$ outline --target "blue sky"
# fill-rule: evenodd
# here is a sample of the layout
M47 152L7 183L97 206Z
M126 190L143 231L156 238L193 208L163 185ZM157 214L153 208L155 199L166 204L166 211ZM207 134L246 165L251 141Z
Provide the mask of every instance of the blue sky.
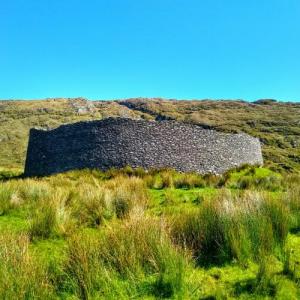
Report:
M106 0L0 0L0 99L20 98L24 99L54 97L72 97L81 96L93 99L112 99L134 97L160 97L184 99L239 99L252 100L263 98L300 101L300 0L294 0Z

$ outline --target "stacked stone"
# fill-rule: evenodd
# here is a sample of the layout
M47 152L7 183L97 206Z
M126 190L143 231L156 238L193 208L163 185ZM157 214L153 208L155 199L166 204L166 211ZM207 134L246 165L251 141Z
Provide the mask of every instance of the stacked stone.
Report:
M243 133L239 134L230 134L204 128L200 126L172 121L155 121L135 120L123 118L110 118L97 121L79 122L74 124L64 125L52 130L43 130L31 129L30 134L25 167L25 176L40 176L52 174L74 169L91 168L98 168L102 170L106 170L113 167L120 168L127 166L147 168L171 168L185 172L197 172L202 174L209 173L220 174L232 168L245 164L256 164L261 165L263 162L260 143L258 139Z

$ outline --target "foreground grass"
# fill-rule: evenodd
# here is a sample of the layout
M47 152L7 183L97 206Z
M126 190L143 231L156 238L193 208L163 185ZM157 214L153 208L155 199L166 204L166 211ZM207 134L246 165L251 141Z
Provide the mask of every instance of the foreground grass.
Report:
M180 174L170 170L145 172L128 168L120 171L111 170L104 173L96 170L75 171L44 178L24 179L18 177L19 173L5 173L0 184L0 299L225 299L298 299L300 295L299 279L300 275L300 200L299 177L295 175L284 177L267 169L245 167L220 177L208 176L204 177L194 174Z

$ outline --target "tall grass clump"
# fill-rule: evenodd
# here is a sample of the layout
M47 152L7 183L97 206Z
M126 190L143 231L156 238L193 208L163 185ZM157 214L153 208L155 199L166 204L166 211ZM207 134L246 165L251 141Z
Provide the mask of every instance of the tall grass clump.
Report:
M254 259L261 255L268 255L272 254L283 253L284 247L288 232L288 211L283 204L262 196L262 194L248 192L247 194L234 197L232 194L228 193L221 193L217 199L211 200L206 200L199 208L192 211L184 213L174 219L172 233L175 242L182 246L192 250L197 263L201 265L220 264L233 259L237 260L242 264L247 264L247 260Z
M276 292L276 288L274 282L274 276L272 256L268 256L260 255L257 260L258 264L258 271L256 276L256 280L254 281L254 285L252 288L255 293L256 294L262 296L272 296L273 299L274 297Z
M274 199L270 197L265 197L262 207L262 213L270 223L272 227L273 232L273 236L276 244L280 245L280 249L283 249L284 247L289 230L290 215L289 214L290 212L288 207L279 199Z
M271 171L267 169L261 169L252 167L244 171L233 184L233 188L234 187L241 189L249 189L274 191L278 191L282 189L283 184L283 180L281 175L277 173ZM235 174L236 176L239 174Z
M69 257L68 272L76 284L79 295L84 299L91 295L94 291L98 291L105 297L109 299L116 297L125 299L131 296L138 296L150 294L160 297L170 297L175 295L179 295L183 292L184 268L186 261L185 257L182 252L173 246L168 235L166 225L155 219L142 215L138 212L132 214L121 224L117 224L105 230L104 234L96 238L85 240L79 239L76 237L70 242L69 249ZM123 285L122 294L117 285ZM127 289L123 286L127 283ZM150 282L147 278L151 278Z
M214 263L219 264L229 259L229 252L225 229L226 223L226 219L219 209L217 202L209 201L205 201L201 206L201 208L180 214L180 216L176 216L173 221L172 232L174 241L183 247L192 250L196 262L201 265L208 265Z
M29 247L29 238L24 234L17 236L8 232L0 233L0 299L55 299L54 290L48 277L47 273L42 264L30 255L28 247Z
M67 204L71 211L72 216L76 221L79 225L83 225L89 227L96 227L102 224L106 214L107 206L105 202L105 198L106 192L103 188L89 184L82 184L82 185L75 190L75 189L70 190L69 195L69 200Z
M67 263L65 267L65 271L68 275L69 279L71 282L72 292L77 294L81 299L89 299L95 289L98 290L99 288L99 284L102 282L101 277L102 279L101 272L105 277L105 274L102 267L99 263L99 251L101 250L98 235L97 237L88 235L86 234L80 233L70 237L68 241L68 253L67 251L68 258Z
M197 188L201 188L205 186L205 182L202 177L202 176L199 175L194 173L187 173L185 174L178 174L174 179L174 187L177 188L184 188L188 189Z
M155 189L172 188L182 188L187 189L191 188L204 187L205 183L202 176L198 174L194 173L181 173L171 169L164 169L162 170L152 170L148 173L145 173L142 177L147 186L147 187Z
M76 226L97 227L103 224L106 220L110 220L114 218L123 218L127 216L133 208L137 207L145 209L148 203L148 193L144 182L142 179L135 177L118 176L105 181L84 182L78 186L72 186L68 188L68 194L60 208L78 225Z
M286 181L287 188L287 192L283 195L283 200L289 208L290 210L290 230L295 233L299 232L300 230L300 185L299 187L300 178L298 177L293 176L293 178L291 177L287 178L287 183Z
M21 204L22 201L19 196L18 193L11 184L7 183L0 183L0 216L6 214L11 210L17 207Z
M137 177L132 177L128 178L123 176L119 176L107 182L104 186L108 191L108 195L110 196L107 201L107 205L110 206L114 213L118 218L122 218L128 215L133 208L137 207L143 210L147 207L149 200L148 192L147 191L146 186L143 180Z
M29 227L28 231L31 239L37 238L46 239L50 237L51 237L51 235L55 234L57 223L57 211L55 205L52 203L44 200L40 203L32 213L29 223Z
M246 175L239 178L236 184L237 188L242 189L250 189L263 190L276 191L281 189L282 185L281 178L278 176L272 175L264 177L255 177L255 175Z
M30 179L26 179L24 180L16 181L16 184L15 188L19 191L20 195L25 202L33 205L41 199L43 199L47 198L51 195L52 189L50 185L47 182L43 181L36 180Z

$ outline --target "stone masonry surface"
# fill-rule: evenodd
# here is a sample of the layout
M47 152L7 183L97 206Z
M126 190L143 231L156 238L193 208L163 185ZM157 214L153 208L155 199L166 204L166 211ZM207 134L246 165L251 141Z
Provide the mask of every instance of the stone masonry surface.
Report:
M228 134L209 129L205 129L200 126L172 121L155 121L135 120L123 118L110 118L97 121L80 122L61 126L51 130L30 129L30 134L25 169L25 176L43 176L75 169L90 168L98 168L104 171L112 167L119 168L127 166L147 168L173 168L179 171L187 172L194 171L202 174L207 173L220 174L232 168L245 164L256 164L261 165L263 162L260 143L258 139L243 133L239 134Z

